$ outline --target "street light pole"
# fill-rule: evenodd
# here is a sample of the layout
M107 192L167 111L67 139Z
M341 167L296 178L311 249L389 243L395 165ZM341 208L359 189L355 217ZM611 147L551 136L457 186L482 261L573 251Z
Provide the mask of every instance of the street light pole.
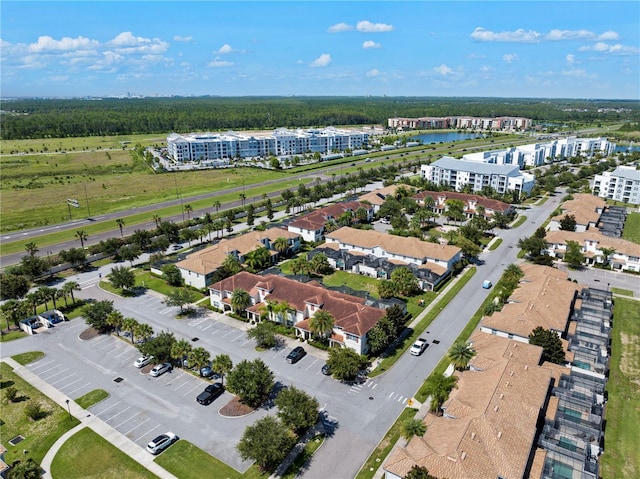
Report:
M70 401L69 399L65 399L67 400L65 401L67 405L69 418L70 420L72 417L70 411Z

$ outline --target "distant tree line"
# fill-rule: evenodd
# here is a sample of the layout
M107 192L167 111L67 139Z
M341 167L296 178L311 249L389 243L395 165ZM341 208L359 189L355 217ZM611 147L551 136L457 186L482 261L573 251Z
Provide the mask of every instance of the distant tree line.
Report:
M338 125L359 125L386 124L388 117L454 116L459 115L482 116L520 116L549 122L586 123L597 121L638 121L640 114L637 102L618 100L573 100L423 97L294 97L237 97L231 98L200 97L186 98L102 99L100 101L84 99L20 99L3 101L1 140L19 139L80 137L201 131L267 129L282 127L304 127ZM602 108L611 110L598 112Z

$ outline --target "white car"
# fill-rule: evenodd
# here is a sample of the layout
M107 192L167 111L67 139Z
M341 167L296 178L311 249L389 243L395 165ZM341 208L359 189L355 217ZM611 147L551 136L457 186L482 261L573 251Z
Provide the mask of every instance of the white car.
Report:
M172 444L178 440L178 438L173 432L167 432L158 436L148 443L147 447L147 451L152 454L157 455Z
M171 371L173 367L172 367L171 363L161 363L163 364L159 364L155 365L149 374L153 377L157 377L161 375L166 372Z
M137 368L141 368L151 363L153 359L153 356L141 356L134 361L134 366Z
M410 354L417 356L421 355L427 347L428 345L427 340L423 338L419 338L412 346L410 349Z

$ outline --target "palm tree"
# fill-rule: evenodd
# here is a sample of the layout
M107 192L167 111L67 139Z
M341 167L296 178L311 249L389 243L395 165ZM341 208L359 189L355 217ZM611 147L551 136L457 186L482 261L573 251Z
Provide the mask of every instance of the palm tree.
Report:
M146 323L139 323L135 328L135 334L140 340L144 341L153 336L154 332L152 326Z
M124 322L124 317L121 312L117 310L114 310L107 316L106 321L107 324L115 329L117 336L119 336Z
M159 215L155 214L154 214L152 218L154 221L157 229L158 227L159 229L160 220L161 222L161 217Z
M602 254L603 262L605 266L608 266L610 259L611 255L612 255L616 252L615 248L611 248L603 247L601 249Z
M233 368L233 364L231 359L228 355L224 354L220 354L213 359L212 366L212 370L216 373L220 375L222 380L222 385L224 381L224 376L230 372Z
M216 210L216 213L218 213L221 206L221 202L216 200L213 204L213 206Z
M122 219L116 219L116 222L119 228L121 233L121 237L123 237L123 228L125 224L124 220Z
M242 205L244 208L246 198L246 194L244 193L240 193L239 196L240 200L241 198Z
M268 266L271 260L271 255L266 247L260 247L246 254L245 261L250 270L255 272L265 268L267 266Z
M423 437L426 432L426 427L423 421L419 419L415 418L409 418L402 423L402 434L404 438L408 440L415 436Z
M84 241L86 241L88 237L87 233L83 230L77 230L75 234L75 238L81 242L81 247L84 252Z
M279 237L274 241L273 245L274 249L282 256L284 256L288 250L289 248L288 240L283 237Z
M274 304L272 309L274 318L275 318L276 322L279 322L283 324L287 324L287 315L293 310L287 301L278 302ZM282 319L282 321L279 320Z
M197 347L190 352L188 357L189 365L194 368L198 370L200 375L202 375L201 369L209 364L211 357L209 351L208 351L202 347Z
M29 256L33 258L35 255L39 250L35 242L30 242L26 244L25 245L25 249Z
M431 397L430 410L432 412L438 412L443 403L447 400L451 391L456 385L458 378L457 376L433 375L426 383L424 393Z
M251 298L248 292L239 288L233 291L230 302L233 309L236 314L239 314L245 311L247 307L251 306Z
M512 278L517 280L523 276L523 272L519 265L515 264L516 263L511 263L505 268L504 275L509 278Z
M33 310L34 317L37 313L37 308L40 304L39 294L35 291L30 293L29 293L25 296L24 301L26 307Z
M129 331L131 334L131 342L134 343L134 338L135 332L139 324L138 321L133 318L127 317L128 318L124 318L123 322L122 327L125 331Z
M172 344L171 351L171 358L179 360L180 362L179 366L182 368L183 364L182 360L187 357L188 357L192 349L191 344L187 340L183 339L179 339Z
M45 308L45 311L49 310L48 309L48 301L52 298L54 294L54 290L52 288L45 286L41 286L35 291L38 295L40 302L40 304L44 304Z
M185 206L184 204L184 208L187 213L187 220L190 221L190 214L193 210L193 208L190 204L186 204Z
M325 310L320 309L309 319L309 328L313 334L323 339L325 339L332 333L335 322L335 319L332 314Z
M467 368L469 363L473 357L477 354L470 344L463 341L456 341L451 347L448 353L449 358L458 370L463 370Z
M80 286L77 282L73 281L68 281L63 285L62 289L68 294L70 294L73 303L75 304L75 300L73 292L76 291L81 291L81 287Z

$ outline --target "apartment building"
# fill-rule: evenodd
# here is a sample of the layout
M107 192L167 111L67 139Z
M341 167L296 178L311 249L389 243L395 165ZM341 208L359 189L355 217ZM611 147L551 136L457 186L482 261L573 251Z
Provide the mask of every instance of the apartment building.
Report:
M532 119L517 117L482 117L460 116L454 116L452 117L431 117L409 118L394 117L388 119L388 127L402 129L445 129L449 128L462 129L473 129L503 131L516 131L529 129L532 125Z
M329 311L336 321L329 341L334 346L347 347L360 354L366 354L369 349L367 334L385 314L385 310L366 305L365 299L331 290L327 290L315 281L304 283L274 275L261 276L246 272L242 272L209 286L211 305L223 311L230 311L233 292L240 289L250 293L251 305L246 311L247 318L255 322L265 313L267 304L286 304L289 309L271 315L271 320L287 325L295 327L297 336L303 339L310 339L312 335L309 325L309 319L319 310Z
M631 204L636 205L640 205L640 171L632 166L619 166L612 172L605 172L595 176L592 189L594 195L604 198Z
M371 204L376 214L389 196L394 196L399 188L403 188L411 192L415 191L415 188L409 185L399 184L394 184L367 193L360 196L358 200L361 202Z
M425 200L428 196L433 199L434 203L431 209L438 214L443 214L447 209L446 201L450 199L458 200L464 202L464 213L469 218L477 215L481 215L487 218L491 218L495 213L510 214L516 210L513 205L497 200L477 195L448 191L423 191L413 196L417 203L424 207L426 203Z
M447 155L432 163L420 165L423 178L436 184L443 184L454 190L459 191L467 185L471 185L472 191L480 191L485 187L490 187L500 194L509 191L516 191L521 194L529 194L535 183L535 177L529 173L521 172L517 165L501 165L456 159Z
M280 253L275 249L275 242L280 238L286 239L289 253L296 253L300 248L301 236L281 228L271 228L264 231L253 231L231 238L224 238L216 244L193 253L186 258L176 264L186 285L202 289L210 285L216 272L222 265L229 255L234 256L240 263L244 263L247 254L263 246L269 250L272 262L276 262L280 257Z
M288 230L293 233L299 234L305 241L312 242L316 242L321 241L324 237L325 229L330 225L337 227L339 220L343 214L348 214L350 218L349 222L358 222L357 212L362 209L367 214L363 221L368 222L372 220L374 216L375 208L371 204L360 201L347 201L323 207L299 217L295 219L287 225Z
M174 133L167 136L167 150L170 157L178 163L240 158L256 157L300 155L317 152L323 154L335 151L343 151L364 148L368 145L368 133L327 127L322 129L292 130L281 128L275 130L270 136L257 136L241 134L232 132L224 133L194 133L182 135Z

